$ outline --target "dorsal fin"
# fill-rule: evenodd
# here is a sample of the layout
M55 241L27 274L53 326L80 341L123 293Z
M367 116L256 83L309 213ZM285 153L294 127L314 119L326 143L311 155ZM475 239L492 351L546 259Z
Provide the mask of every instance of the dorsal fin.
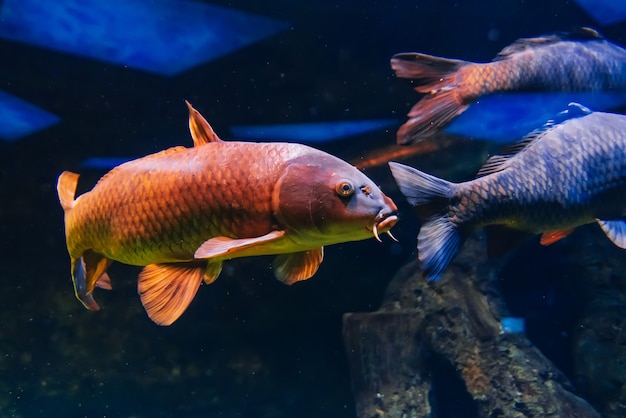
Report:
M601 40L605 37L598 31L590 27L580 27L573 30L565 35L566 39L575 40Z
M476 174L476 178L485 176L502 170L506 162L524 149L535 140L536 137L531 137L529 136L501 150L500 153L492 156L486 161Z
M59 177L57 183L57 189L58 195L62 208L66 212L72 209L74 205L75 198L75 194L77 187L79 175L68 171L64 171Z
M491 174L502 170L507 161L525 149L531 144L543 136L552 129L568 120L585 116L592 113L589 109L575 102L571 102L566 110L559 113L552 119L548 120L541 128L532 131L521 140L501 150L499 154L490 157L480 169L476 175L477 178Z
M501 50L494 59L493 61L508 59L512 55L526 50L529 48L546 45L569 40L573 41L577 40L581 41L592 40L600 40L604 39L600 33L594 29L587 27L581 27L568 32L561 32L530 38L521 38L515 41Z
M195 109L192 106L188 101L185 101L189 110L189 127L193 140L195 146L200 146L212 142L220 142L221 140L214 131L210 125L202 115Z

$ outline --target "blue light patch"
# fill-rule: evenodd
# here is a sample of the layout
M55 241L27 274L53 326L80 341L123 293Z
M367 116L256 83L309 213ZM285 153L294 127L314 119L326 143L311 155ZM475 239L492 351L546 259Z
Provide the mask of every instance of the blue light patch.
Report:
M626 104L626 93L591 93L587 92L575 93L567 93L527 93L497 94L483 97L471 106L443 130L447 133L499 143L509 143L520 139L533 130L538 128L562 111L567 109L569 102L577 102L594 111L599 111L611 109Z
M14 141L51 126L59 122L60 118L27 102L0 90L0 138L7 141Z
M393 119L378 119L376 120L346 121L334 122L305 123L289 124L232 126L231 130L234 136L239 139L267 140L272 141L294 141L306 143L313 143L326 142L375 131L399 125L397 121Z
M58 0L52 1L30 0L2 0L0 4L0 37L62 52L79 55L164 75L173 75L200 64L220 57L287 28L285 22L240 12L234 10L188 0L173 1L163 0Z
M505 317L501 319L501 334L514 334L523 333L525 330L525 322L524 318L512 317Z
M594 20L602 25L609 25L621 22L621 21L626 20L626 3L622 0L575 0L575 2L591 16Z
M127 157L90 157L81 162L81 167L91 169L104 169L109 170L135 158Z

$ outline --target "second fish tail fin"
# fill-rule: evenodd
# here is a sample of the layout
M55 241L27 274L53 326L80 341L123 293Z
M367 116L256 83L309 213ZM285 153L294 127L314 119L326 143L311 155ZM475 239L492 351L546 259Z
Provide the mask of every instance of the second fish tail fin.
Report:
M78 183L79 175L68 171L64 171L59 177L57 183L57 191L60 203L64 211L67 212L71 210L74 206L75 198L76 191Z
M418 257L420 261L423 274L428 281L438 281L454 257L458 254L465 237L458 225L450 220L449 211L450 200L457 194L457 185L402 164L389 162L393 177L410 204L417 208L423 221L417 240Z
M417 242L418 258L421 264L422 274L428 282L438 281L441 277L453 259L459 252L464 241L465 237L459 229L457 224L453 223L447 215L432 217L424 222L419 232Z
M397 134L397 143L402 144L413 143L438 131L467 109L469 102L464 102L457 89L459 82L458 70L471 63L466 61L448 59L417 53L404 53L395 55L391 60L391 65L397 77L411 80L417 92L427 94L421 100L416 103L408 114L409 120L401 126Z

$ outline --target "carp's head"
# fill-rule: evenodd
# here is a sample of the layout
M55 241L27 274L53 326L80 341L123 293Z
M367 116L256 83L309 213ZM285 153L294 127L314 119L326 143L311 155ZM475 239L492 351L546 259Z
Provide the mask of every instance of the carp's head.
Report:
M388 232L397 221L397 206L370 179L357 169L346 162L328 154L317 151L294 158L286 163L285 169L274 190L272 200L274 216L281 227L289 231L290 235L302 243L317 245L325 245L366 239L372 237L379 239L378 234Z

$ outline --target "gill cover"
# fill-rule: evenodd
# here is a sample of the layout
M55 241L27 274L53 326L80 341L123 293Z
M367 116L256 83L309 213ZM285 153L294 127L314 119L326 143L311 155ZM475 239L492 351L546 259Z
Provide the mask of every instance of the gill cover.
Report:
M375 236L373 232L379 222L389 217L389 222L383 226L386 230L396 221L389 216L396 210L395 205L365 175L349 164L338 158L319 153L312 153L294 159L287 164L283 174L277 183L272 198L272 206L274 215L281 228L295 232L295 236L307 234L309 238L314 237L321 245L363 239Z
M343 205L338 195L334 184L329 188L332 174L318 155L306 155L295 159L288 163L284 172L277 182L272 198L272 210L281 227L293 231L313 231L323 233L324 225L328 220L332 219L337 211L343 211Z

